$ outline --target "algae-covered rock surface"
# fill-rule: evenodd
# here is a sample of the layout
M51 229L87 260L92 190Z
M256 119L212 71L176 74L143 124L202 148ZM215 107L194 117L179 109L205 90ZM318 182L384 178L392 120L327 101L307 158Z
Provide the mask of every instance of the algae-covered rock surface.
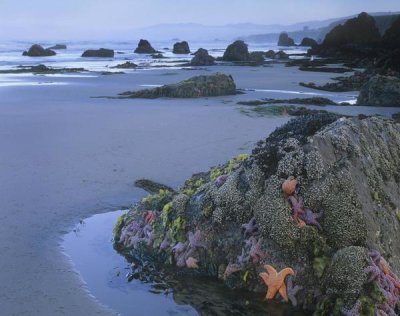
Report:
M175 84L166 85L152 89L148 89L137 91L120 93L121 97L132 98L144 98L151 99L163 97L178 98L191 98L215 96L233 95L237 93L236 86L232 76L219 73L215 73L210 75L202 75L193 77Z
M400 106L400 79L396 77L392 77L376 75L370 79L367 83L362 86L359 97L358 96L357 104L361 105L382 106Z
M323 112L294 119L274 132L266 139L259 142L250 155L239 155L223 165L217 166L206 172L197 174L188 179L179 191L160 190L158 194L149 195L118 220L114 230L114 247L132 263L132 270L128 277L144 280L171 278L175 276L208 277L234 290L244 290L264 295L270 300L282 300L316 315L385 315L391 315L399 312L400 267L400 125L391 120L378 117L360 118L346 118Z

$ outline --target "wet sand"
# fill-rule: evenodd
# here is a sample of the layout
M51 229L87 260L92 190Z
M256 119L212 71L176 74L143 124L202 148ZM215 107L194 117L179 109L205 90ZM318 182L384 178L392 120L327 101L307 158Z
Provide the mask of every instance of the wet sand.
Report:
M119 92L138 89L143 85L173 83L197 74L210 73L209 70L194 70L160 69L134 72L130 74L89 77L36 76L12 77L17 79L59 84L53 85L24 85L0 87L0 202L1 206L0 219L2 226L0 230L0 291L1 313L5 315L105 315L114 313L98 303L86 290L85 284L61 250L59 244L62 236L73 228L80 220L93 214L115 210L127 206L144 196L144 192L133 187L133 182L143 176L176 187L194 172L203 171L242 152L249 152L256 142L287 121L288 117L255 118L240 114L236 101L270 97L277 98L293 97L291 93L250 91L244 95L192 100L123 100L90 98L94 96L114 96ZM239 88L248 89L302 91L324 93L297 86L299 81L323 83L336 75L324 73L306 73L280 65L272 67L215 67L211 70L232 74ZM345 100L353 93L335 94L334 100ZM360 111L355 107L343 108L339 111Z

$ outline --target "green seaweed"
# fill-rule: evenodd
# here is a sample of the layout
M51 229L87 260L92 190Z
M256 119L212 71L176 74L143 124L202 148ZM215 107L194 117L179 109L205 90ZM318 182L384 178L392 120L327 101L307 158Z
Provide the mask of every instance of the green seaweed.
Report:
M118 240L121 234L121 231L123 227L126 215L125 213L118 217L118 218L114 226L113 231L114 239L116 239Z
M330 258L326 256L320 256L322 257L318 257L314 258L313 263L313 268L315 271L318 277L321 278L324 272L330 261Z
M185 240L185 236L186 220L184 219L180 216L178 216L172 223L170 231L174 240L179 241L183 241Z

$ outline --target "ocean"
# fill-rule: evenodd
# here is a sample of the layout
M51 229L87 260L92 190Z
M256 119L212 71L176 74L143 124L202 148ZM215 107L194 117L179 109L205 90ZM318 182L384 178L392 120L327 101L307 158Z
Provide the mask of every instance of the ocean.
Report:
M128 61L134 62L143 68L153 69L151 68L173 67L189 61L193 56L189 54L187 55L177 55L172 53L172 48L175 41L171 41L155 42L151 42L152 46L157 50L161 52L165 58L159 59L153 59L150 55L144 54L135 54L134 51L137 46L138 41L88 41L66 42L62 41L46 42L38 42L44 47L48 47L58 44L63 44L67 45L67 50L57 50L57 55L49 57L32 57L22 56L23 50L28 50L30 46L37 42L15 41L0 41L0 70L10 69L19 66L30 66L40 64L45 64L46 66L60 68L84 68L89 71L121 71L119 70L110 68L116 65ZM215 57L221 57L230 42L220 41L211 41L209 42L193 42L189 43L192 52L194 52L199 48L204 48L209 50L209 54ZM267 51L271 49L276 51L282 50L290 54L301 54L306 52L308 48L302 47L288 47L282 48L273 43L266 43L264 44L249 44L249 51ZM114 58L85 58L81 57L82 53L88 49L97 49L104 48L112 49L116 52ZM124 72L135 71L124 69Z

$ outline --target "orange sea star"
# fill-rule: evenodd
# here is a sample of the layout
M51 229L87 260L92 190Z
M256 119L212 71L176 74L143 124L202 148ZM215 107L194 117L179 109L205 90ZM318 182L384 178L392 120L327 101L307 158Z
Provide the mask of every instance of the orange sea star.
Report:
M286 268L282 270L278 273L275 268L269 265L264 266L267 272L263 272L259 274L268 288L266 296L266 299L273 299L278 292L287 303L288 299L287 290L285 283L285 278L289 275L295 275L294 269L290 268Z

